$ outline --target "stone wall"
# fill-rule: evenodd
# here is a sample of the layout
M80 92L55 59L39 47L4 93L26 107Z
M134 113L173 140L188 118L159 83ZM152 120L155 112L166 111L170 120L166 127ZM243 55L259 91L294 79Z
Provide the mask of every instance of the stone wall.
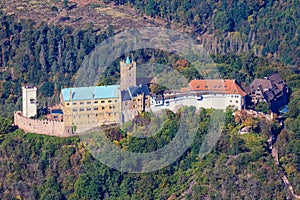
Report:
M67 137L72 136L72 133L65 133L64 122L49 120L32 119L24 117L20 111L18 111L14 113L14 124L26 132L48 135L53 136L63 137Z

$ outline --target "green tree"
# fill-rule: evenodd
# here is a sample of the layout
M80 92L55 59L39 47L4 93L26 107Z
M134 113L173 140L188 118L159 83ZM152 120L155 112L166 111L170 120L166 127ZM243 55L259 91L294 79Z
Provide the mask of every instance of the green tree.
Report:
M0 135L2 134L6 134L10 132L13 128L12 125L12 121L6 118L0 117Z
M269 107L268 103L264 102L259 102L256 106L256 110L264 113L268 113L269 109Z
M53 96L54 92L54 83L50 82L47 82L43 83L43 84L41 88L41 91L42 95L46 97L51 96L49 97Z

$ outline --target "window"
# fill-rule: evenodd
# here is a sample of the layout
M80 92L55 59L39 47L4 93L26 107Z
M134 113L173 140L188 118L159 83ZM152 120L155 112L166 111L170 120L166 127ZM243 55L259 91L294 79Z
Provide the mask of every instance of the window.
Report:
M235 102L238 103L238 101Z
M71 104L68 103L65 105L69 106Z
M84 103L85 102L80 102L80 105L83 105Z
M102 107L102 110L105 110L105 107Z
M99 101L94 101L95 104L99 103L97 102Z
M94 109L95 111L98 110L98 107L95 107Z
M118 102L118 100L115 100L115 102Z
M87 102L87 104L91 104L91 102Z
M108 103L111 103L113 101L109 100L108 99Z
M87 111L91 111L91 108L87 108Z
M105 103L105 101L101 101L101 103Z
M76 112L77 112L77 109L74 109L71 111Z
M81 113L83 111L85 110L82 108L80 108Z
M73 102L72 105L77 105L77 103L75 102Z

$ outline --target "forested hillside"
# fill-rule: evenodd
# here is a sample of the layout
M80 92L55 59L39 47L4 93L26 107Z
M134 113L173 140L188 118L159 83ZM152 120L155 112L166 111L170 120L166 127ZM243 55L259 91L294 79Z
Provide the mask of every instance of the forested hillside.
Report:
M201 119L195 140L186 153L170 166L156 172L141 174L134 174L122 173L107 167L93 158L78 138L62 139L45 136L26 134L19 130L4 135L4 139L0 145L1 167L0 176L1 180L0 189L2 199L14 199L18 198L33 199L138 199L176 199L182 197L189 199L241 199L245 198L266 199L285 199L290 197L289 193L281 179L273 159L268 151L266 139L270 136L268 132L268 123L262 120L255 120L251 123L256 127L253 132L246 135L238 135L237 131L243 124L234 121L231 110L227 111L226 123L219 142L212 152L202 159L198 157L201 144L207 132L212 111L203 109L200 113ZM133 138L123 134L122 138L115 139L122 147L137 152L160 145L168 144L176 132L176 122L179 118L170 113L167 117L165 125L157 135L146 140Z
M300 63L300 49L298 48L300 44L300 1L277 1L269 0L239 1L215 0L211 1L205 0L201 1L195 0L104 0L107 2L114 2L118 4L130 5L155 18L160 18L166 20L168 24L167 26L187 31L199 39L211 53L220 53L222 54L230 52L241 53L252 51L255 55L267 57L275 61L281 61L284 63L294 65Z
M21 84L31 83L40 87L41 91L40 96L51 98L53 95L57 100L61 87L71 85L73 76L81 65L85 56L91 52L98 44L113 33L112 26L102 30L100 34L95 32L93 25L85 30L81 30L65 27L50 26L45 23L36 23L30 20L23 20L19 22L12 17L4 15L0 15L1 28L0 31L0 38L1 42L0 47L0 72L1 84L0 88L1 94L1 105L8 105L6 106L1 106L1 115L7 115L12 116L14 110L20 109Z
M179 199L184 196L188 199L290 199L291 195L282 180L282 173L286 174L296 193L300 195L300 68L300 27L300 1L277 1L265 0L245 1L149 0L91 0L84 3L80 0L73 1L13 1L3 0L1 4L0 27L0 199ZM277 71L289 86L290 96L289 111L281 129L278 123L250 118L242 120L234 120L231 111L227 110L227 122L220 139L213 151L202 159L198 157L199 149L206 134L212 110L202 110L196 139L187 152L170 166L156 172L145 174L134 174L122 173L107 167L92 157L78 137L63 139L24 133L11 126L13 111L21 109L21 84L32 83L38 87L39 108L58 103L60 88L72 85L84 57L106 38L126 28L140 27L144 25L159 25L189 33L209 50L223 78L236 79L244 85L249 85L254 78L263 78ZM176 115L171 114L165 126L160 133L161 138L151 137L148 141L135 139L126 134L124 129L107 133L107 136L117 144L133 151L144 151L148 147L157 147L157 143L162 146L168 143L174 136L176 128ZM184 62L170 53L148 49L134 52L134 59L141 63L152 62L163 63L167 62L189 79L196 77L191 65L181 66ZM110 84L119 78L119 68L117 62L105 72L100 84ZM277 139L274 147L278 149L281 167L276 166L266 140L273 135ZM238 130L245 126L252 126L252 133L239 135Z

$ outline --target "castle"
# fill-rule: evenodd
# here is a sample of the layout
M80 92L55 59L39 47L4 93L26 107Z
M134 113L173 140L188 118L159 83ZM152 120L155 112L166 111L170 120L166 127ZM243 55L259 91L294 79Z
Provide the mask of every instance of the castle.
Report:
M229 106L234 107L240 110L246 107L246 94L240 84L235 80L223 80L219 79L207 80L194 80L190 81L187 87L179 90L167 90L161 95L157 95L150 92L149 85L152 79L148 77L141 79L136 79L136 63L128 58L120 63L120 85L112 85L84 87L65 88L61 90L60 99L60 109L55 109L50 111L51 118L46 120L33 119L29 118L36 116L37 112L36 88L32 86L27 86L23 87L23 112L17 111L14 116L15 120L15 125L27 132L51 135L65 137L82 133L90 129L108 124L123 123L132 119L139 113L152 110L154 112L164 109L168 109L176 112L181 106L194 106L198 109L201 108L208 108L225 109Z

